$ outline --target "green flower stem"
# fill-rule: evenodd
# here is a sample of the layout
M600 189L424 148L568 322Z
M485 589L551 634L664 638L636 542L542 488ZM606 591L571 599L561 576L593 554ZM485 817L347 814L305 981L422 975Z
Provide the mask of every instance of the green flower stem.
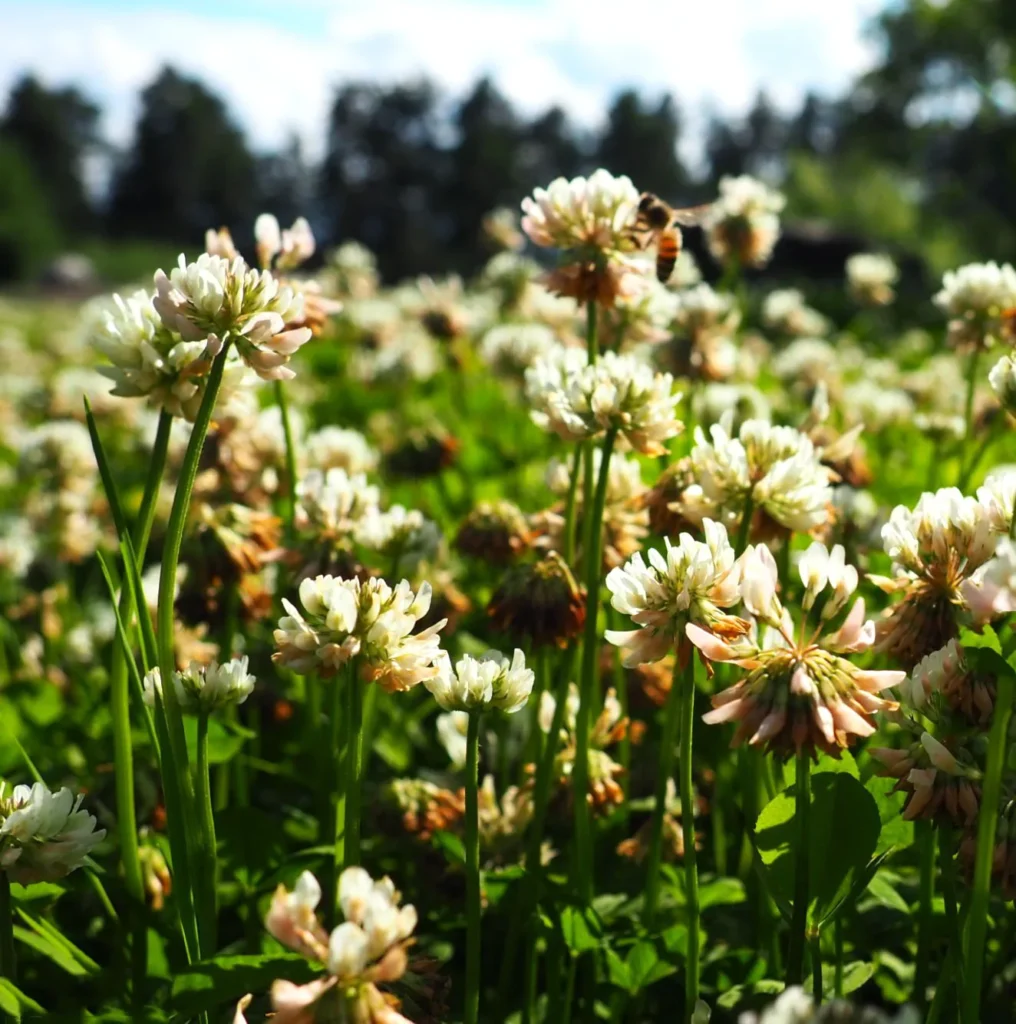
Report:
M947 926L951 946L956 948L953 957L956 961L955 968L959 990L963 991L964 981L964 972L962 960L962 933L959 921L956 878L956 866L953 848L953 838L951 829L939 827L938 832L940 870ZM961 1024L965 1024L962 1011L959 1018Z
M343 863L345 867L360 865L361 792L364 754L363 733L363 720L364 686L354 668L350 675L348 698L348 728L346 740L346 751L345 854Z
M207 949L216 950L217 900L216 881L218 876L217 851L213 808L211 797L210 770L208 755L208 735L209 715L207 711L201 710L197 719L197 765L196 792L203 839L201 846L204 859L202 873L199 877L204 894L199 905L204 919L202 931L207 938Z
M598 354L598 308L595 301L589 301L586 308L587 314L586 336L588 360L591 365L596 362Z
M467 918L466 941L466 970L464 1024L478 1024L481 951L481 907L478 820L478 760L480 712L474 708L469 714L467 737L465 793L464 843L466 878L466 906Z
M660 867L662 856L662 838L667 784L672 776L678 737L682 716L682 675L694 685L694 657L689 654L688 664L682 672L678 660L675 661L671 684L664 710L664 719L658 758L658 770L646 868L646 876L642 915L643 925L650 931L656 914L660 882ZM682 819L686 814L682 796Z
M745 499L738 535L735 554L740 557L748 545L750 534L751 522L754 511L754 503L752 494L750 491Z
M617 433L616 428L610 428L604 439L601 463L588 529L589 542L586 552L587 586L585 627L581 668L580 697L576 723L576 751L574 769L575 844L579 897L588 905L593 897L593 840L590 808L588 803L589 739L594 698L598 690L597 684L599 644L598 615L600 601L602 532L601 527L605 503L610 461Z
M294 536L297 480L296 459L295 448L289 413L288 400L283 382L277 379L274 383L274 398L279 409L285 444L286 487L285 504L285 523L287 540L291 542Z
M583 455L586 445L583 441L576 446L573 457L565 510L564 543L563 557L565 562L569 567L573 566L575 551L575 538L576 528L575 519L577 487Z
M981 354L981 346L977 345L971 354L968 365L967 384L964 412L964 420L965 428L961 456L961 461L966 458L973 431L973 412L978 370Z
M990 734L979 815L973 883L967 920L963 959L966 973L963 994L964 1019L970 1024L980 1020L980 1007L991 878L1003 774L1005 768L1009 722L1012 714L1016 678L1010 673L1000 673L997 682L997 692Z
M345 815L347 784L346 771L346 750L348 739L347 688L355 684L355 678L351 679L351 670L331 679L331 705L328 731L321 730L325 745L324 755L320 759L324 782L324 799L322 803L322 826L320 840L322 844L331 844L333 848L332 876L328 887L326 909L329 921L336 923L335 918L338 878L345 860ZM319 680L312 680L309 685L317 685Z
M13 930L13 916L14 910L11 896L10 881L7 871L0 871L0 977L6 978L12 983L16 983L16 961Z
M844 942L843 931L842 912L834 918L835 971L834 976L834 996L841 999L843 995Z
M796 845L794 854L795 870L795 888L788 959L787 978L789 984L798 985L803 982L809 895L810 890L809 873L809 826L811 791L810 778L811 762L810 755L805 749L797 754L796 767L796 805L795 809Z
M631 742L630 729L626 731L619 744L619 762L623 770L620 782L623 794L623 802L620 808L623 824L627 828L629 811L629 798L631 763ZM623 720L629 718L629 698L626 674L622 661L622 653L620 647L614 647L612 654L612 677ZM624 624L621 614L612 608L608 608L608 622L615 628L623 628Z
M685 996L685 1019L692 1021L699 995L699 923L700 913L695 835L695 800L692 775L692 750L695 708L695 658L691 653L681 689L681 723L679 743L679 791L682 809L682 825L684 844L684 858L685 899L688 933Z
M809 936L809 942L812 978L812 987L813 999L816 1006L821 1006L823 999L823 987L822 966L820 933L815 929Z
M559 668L560 677L555 695L555 708L550 728L537 769L533 800L533 816L528 828L528 840L525 859L525 872L520 900L513 907L499 981L497 1004L501 1020L506 1015L509 991L524 923L528 924L538 903L542 871L541 853L544 828L554 777L554 766L560 741L574 659L574 651L563 653ZM535 944L531 943L527 949L527 974L532 968L531 960L535 955Z
M919 1008L925 1005L931 961L935 867L935 828L929 821L917 821L915 828L916 842L919 858L919 898L917 954L913 998Z
M136 1016L142 1011L147 970L147 941L145 916L145 889L138 848L133 755L130 714L130 691L126 653L121 643L115 643L110 670L110 698L113 733L118 841L126 891L132 903L128 916L131 924L132 1005ZM143 563L156 508L156 500L164 471L173 416L163 411L159 418L141 505L131 538L139 565ZM123 585L118 613L128 630L132 604L130 588Z
M175 669L174 646L174 606L177 569L195 480L203 447L222 380L230 344L228 336L214 361L183 460L167 527L161 567L157 616L157 641L160 671L165 684L163 688L167 741L170 746L170 763L176 774L180 800L176 807L181 819L173 822L171 813L168 821L171 834L175 833L174 857L177 879L186 883L183 904L189 921L181 921L185 932L190 931L192 938L187 951L194 959L211 950L204 949L204 938L198 930L198 948L192 950L194 933L198 920L193 882L209 854L200 848L207 839L198 824L179 701L171 681ZM178 858L186 858L191 864L182 871Z

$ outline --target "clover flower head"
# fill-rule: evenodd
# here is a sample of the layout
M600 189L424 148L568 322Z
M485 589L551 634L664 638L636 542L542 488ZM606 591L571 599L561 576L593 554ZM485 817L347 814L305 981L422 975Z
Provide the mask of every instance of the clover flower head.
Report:
M466 654L452 667L449 659L443 658L439 674L425 683L440 706L447 711L467 711L488 706L513 714L525 706L533 687L535 677L533 671L526 667L523 652L515 648L512 662L499 651L489 650L478 658Z

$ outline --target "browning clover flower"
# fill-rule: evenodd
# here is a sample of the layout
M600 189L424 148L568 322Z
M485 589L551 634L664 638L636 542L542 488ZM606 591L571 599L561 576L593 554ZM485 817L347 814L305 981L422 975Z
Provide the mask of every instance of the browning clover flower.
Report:
M558 553L552 551L541 561L514 566L508 570L491 597L487 611L495 629L536 647L552 644L562 647L581 632L585 619L585 591L577 583L570 569Z
M666 452L665 442L679 433L683 427L673 412L682 395L673 393L673 377L669 374L654 373L650 367L631 356L607 352L594 364L560 368L555 378L554 367L539 359L526 373L526 385L534 422L568 440L576 441L602 437L607 430L617 431L633 449L647 455L660 455Z
M865 602L859 597L838 630L820 636L825 625L840 613L858 583L857 571L844 564L843 549L838 546L830 551L816 541L800 561L800 576L806 588L805 610L798 630L777 596L778 573L775 561L766 546L749 547L740 560L740 592L745 607L764 628L758 641L742 635L730 641L691 622L684 626L688 637L710 661L734 663L749 671L743 680L712 697L713 709L702 717L707 723L740 722L732 745L747 741L786 756L793 752L823 750L835 756L855 737L874 733L873 714L898 707L895 702L876 696L879 692L902 681L905 672L860 670L842 655L866 651L874 643L875 623L865 619ZM816 627L809 634L808 613L818 595L827 590Z
M523 200L521 228L536 245L561 250L561 265L547 276L545 284L555 293L611 307L618 297L637 289L640 275L629 255L636 249L631 233L640 197L629 178L612 176L607 170L599 169L588 178L555 179L547 189L537 188L532 196Z
M698 427L690 459L698 482L686 488L676 508L690 522L697 523L709 518L721 521L730 529L740 521L747 507L765 519L752 526L764 534L772 531L772 523L789 531L809 532L828 523L832 498L831 471L821 463L821 454L808 437L792 427L774 425L762 420L746 420L741 425L737 437L731 437L725 424L715 424L710 429L710 441Z
M7 794L5 783L0 783L0 867L12 881L25 885L45 881L57 881L81 866L85 858L106 835L105 829L96 830L96 817L81 809L82 795L75 797L70 789L63 788L53 794L43 782L36 782L31 786L17 785Z
M524 513L514 503L504 500L491 502L480 502L468 515L460 527L455 540L455 547L464 554L498 565L504 565L514 560L528 549L532 540L531 532Z
M265 920L266 930L283 945L310 959L324 964L326 976L301 986L279 979L272 985L271 996L277 1024L311 1024L328 1021L362 1024L412 1024L398 1010L398 999L380 990L377 985L397 981L405 974L408 962L407 951L418 919L413 905L399 906L400 895L388 877L375 882L363 868L351 867L342 872L338 882L338 897L345 920L328 935L317 918L316 908L321 896L320 884L309 872L302 873L293 892L279 885Z
M350 580L329 576L319 576L300 583L299 594L304 616L285 598L282 603L288 614L281 619L273 637L278 648L273 657L275 662L300 673L314 672L324 678L332 676L353 658L357 658L361 678L368 682L376 681L388 691L403 691L438 675L441 652L437 635L446 623L445 618L417 634L411 632L427 613L431 602L431 586L425 581L415 595L406 579L393 589L384 579Z
M1009 264L988 263L968 264L944 275L942 288L934 297L935 303L949 316L948 337L950 344L956 348L962 349L990 347L1004 332L1003 314L1016 306L1016 270Z
M662 846L663 856L666 862L684 858L684 840L682 822L682 807L673 778L668 777L664 803L665 807L662 822ZM616 848L619 855L632 858L637 864L642 864L650 849L652 825L652 818L648 817L641 825L635 835L622 841Z
M751 176L742 175L735 177L725 176L719 182L719 197L712 205L703 224L711 254L720 262L736 261L740 267L759 267L768 262L779 235L779 214L785 204L785 197Z
M623 791L616 780L625 771L605 750L627 736L630 720L623 715L613 687L606 692L603 708L593 724L589 738L588 761L588 786L587 799L596 811L606 813L623 800ZM573 681L569 687L554 770L558 785L570 791L577 751L576 722L579 704L578 688ZM547 690L541 694L538 715L538 723L545 734L549 734L553 721L556 705L555 697Z
M156 294L152 302L166 329L178 333L184 341L207 343L210 356L215 355L227 333L232 336L240 357L262 380L284 380L296 375L284 364L312 336L309 328L286 329L287 323L299 319L303 310L303 297L287 285L281 285L270 271L249 268L240 256L229 260L205 253L189 265L181 254L178 266L167 276L161 269L155 274Z
M975 596L970 578L994 553L997 536L993 533L989 513L978 500L965 496L955 487L924 493L913 510L901 505L894 508L882 531L883 546L893 562L893 577L871 576L872 582L888 593L903 592L903 597L878 624L878 649L887 651L909 669L923 658L946 644L958 632L958 613L971 607L967 599Z
M675 546L667 538L665 554L650 548L648 567L639 552L623 567L613 569L606 578L612 607L631 618L641 628L629 631L607 630L605 636L609 642L622 648L622 661L625 667L634 667L646 662L657 661L676 649L684 664L690 652L684 626L693 622L731 639L742 636L748 631L749 623L719 611L739 603L739 568L723 525L709 520L704 520L705 542L700 542L687 533L681 534Z
M976 670L967 663L962 649L954 638L941 649L926 656L914 667L908 680L900 686L899 692L907 704L915 710L927 714L927 704L939 695L952 713L965 719L969 724L985 728L990 722L994 705L996 687L994 678Z
M446 711L468 711L489 706L512 714L524 708L535 682L534 672L526 667L524 653L516 647L511 663L500 651L489 650L478 658L465 654L453 667L447 656L439 661L439 673L424 683L441 708Z

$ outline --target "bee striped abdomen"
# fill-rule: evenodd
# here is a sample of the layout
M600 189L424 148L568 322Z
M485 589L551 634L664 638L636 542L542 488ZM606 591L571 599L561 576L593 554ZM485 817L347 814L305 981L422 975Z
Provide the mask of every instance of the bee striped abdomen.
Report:
M681 235L678 229L669 228L660 232L657 244L656 273L658 280L662 283L666 283L672 275L681 247Z

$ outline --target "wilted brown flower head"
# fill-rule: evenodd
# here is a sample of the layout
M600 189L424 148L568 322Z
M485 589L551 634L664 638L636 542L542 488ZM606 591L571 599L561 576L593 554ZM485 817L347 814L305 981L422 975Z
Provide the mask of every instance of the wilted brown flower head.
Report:
M424 427L413 428L402 435L399 445L386 452L384 461L387 469L392 475L413 479L419 479L432 476L454 464L461 446L457 439L437 423Z
M682 807L673 778L668 778L667 783L664 812L662 822L662 853L665 861L673 861L683 858L685 849L682 822ZM653 819L649 816L642 824L634 835L618 844L617 854L633 859L636 863L641 864L649 852ZM700 847L696 836L696 850Z
M552 551L539 561L509 568L489 601L487 611L495 629L507 634L519 643L529 643L536 647L553 644L563 648L581 632L585 619L585 593L560 555Z
M402 815L402 823L406 831L427 842L436 831L457 832L461 830L461 820L464 813L464 794L462 790L453 792L428 781L417 779L395 779L388 785L388 793Z
M464 554L499 565L503 565L517 558L529 548L532 538L525 514L513 503L505 499L491 502L480 502L468 515L460 528L455 540L455 547Z
M653 533L664 537L675 536L693 529L696 524L692 524L681 515L679 503L684 490L695 481L695 473L689 457L684 457L668 466L659 477L655 485L640 498L639 504L649 512L649 525Z

